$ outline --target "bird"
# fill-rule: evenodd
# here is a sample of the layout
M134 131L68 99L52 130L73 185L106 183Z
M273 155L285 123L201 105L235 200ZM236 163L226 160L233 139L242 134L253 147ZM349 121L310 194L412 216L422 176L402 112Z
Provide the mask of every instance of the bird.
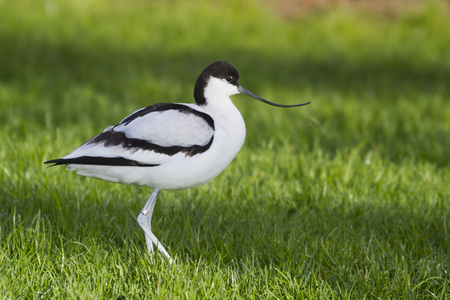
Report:
M44 161L51 166L65 165L67 170L74 171L78 174L112 182L145 186L154 190L136 219L144 232L148 254L153 262L155 246L171 264L173 259L151 230L151 221L159 190L170 190L188 189L207 183L220 174L235 157L243 145L246 133L245 123L240 113L229 97L241 93L267 104L279 107L295 107L307 105L312 102L290 105L277 104L264 99L242 87L238 71L227 61L221 60L208 65L197 78L194 89L194 103L159 103L138 110L126 117L115 126L110 126L62 158Z

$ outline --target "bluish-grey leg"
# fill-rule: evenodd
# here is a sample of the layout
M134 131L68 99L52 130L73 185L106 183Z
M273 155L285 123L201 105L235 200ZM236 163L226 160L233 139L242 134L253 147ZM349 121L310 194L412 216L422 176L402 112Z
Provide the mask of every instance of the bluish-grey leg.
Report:
M144 231L146 240L147 248L150 258L153 262L153 256L154 252L153 248L154 244L158 249L169 261L169 263L172 263L172 259L170 255L166 250L161 244L156 237L151 231L151 221L154 208L159 190L158 188L155 188L147 202L137 218L138 223Z

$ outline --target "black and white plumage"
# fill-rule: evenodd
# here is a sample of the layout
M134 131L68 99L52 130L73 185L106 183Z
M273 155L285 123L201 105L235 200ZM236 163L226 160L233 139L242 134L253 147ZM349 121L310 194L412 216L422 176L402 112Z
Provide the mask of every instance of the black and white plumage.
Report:
M97 178L108 181L147 186L155 189L138 217L138 222L144 230L149 254L152 258L154 244L172 262L170 256L151 231L151 217L159 190L186 189L206 183L221 173L226 166L231 162L242 146L245 138L245 125L241 115L230 99L231 95L243 93L263 102L276 106L285 107L302 106L310 103L291 105L281 105L270 102L250 92L239 85L239 75L236 69L227 62L219 61L208 66L197 79L194 91L195 104L165 103L156 104L139 110L128 116L115 126L111 126L64 157L44 162L56 165L67 165L67 170L74 170L78 174Z

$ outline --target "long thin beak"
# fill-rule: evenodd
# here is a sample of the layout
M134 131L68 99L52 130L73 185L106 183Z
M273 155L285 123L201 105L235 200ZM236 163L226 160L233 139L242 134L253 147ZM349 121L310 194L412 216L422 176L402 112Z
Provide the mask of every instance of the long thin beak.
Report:
M311 102L304 103L300 104L289 105L285 105L274 103L264 99L253 93L249 91L241 86L239 86L238 89L239 92L243 94L245 94L254 98L262 102L273 106L280 107L286 107L284 108L293 107L297 107L307 105L311 103Z

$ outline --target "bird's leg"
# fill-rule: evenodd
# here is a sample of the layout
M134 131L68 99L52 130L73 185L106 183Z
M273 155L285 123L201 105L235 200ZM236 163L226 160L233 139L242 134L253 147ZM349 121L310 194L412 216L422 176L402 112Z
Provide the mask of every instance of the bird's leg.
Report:
M172 263L172 259L170 255L166 250L161 244L156 237L151 231L151 221L154 208L159 190L158 188L155 188L147 202L137 218L138 223L144 231L146 240L147 248L150 258L153 262L153 245L157 246L159 250L169 261L169 263Z

